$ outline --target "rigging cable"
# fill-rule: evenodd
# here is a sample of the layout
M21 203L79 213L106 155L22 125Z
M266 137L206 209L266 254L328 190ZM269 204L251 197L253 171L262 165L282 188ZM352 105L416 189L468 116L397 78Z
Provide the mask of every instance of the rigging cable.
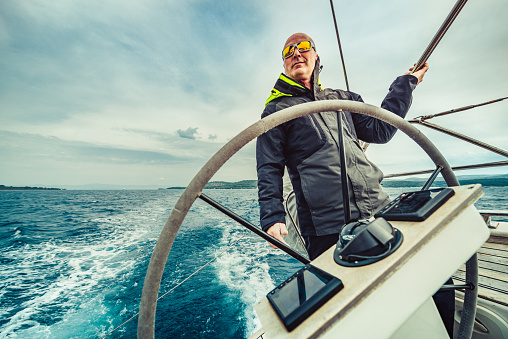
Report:
M246 233L243 235L227 247L220 253L206 263L184 279L176 285L174 287L157 298L157 302L158 301L178 287L184 283L189 279L200 271L218 258L222 255L228 250L235 245L246 236L250 233ZM119 329L139 315L139 312L138 312L130 318L120 325L102 337L100 338L102 339L106 338L114 332Z
M492 162L486 163L469 165L452 167L452 171L466 170L482 168L493 167L508 166L508 159L503 161ZM404 176L410 176L422 174L428 174L433 172L435 170L420 170L422 171L417 171L400 173L390 174L384 175L384 178L390 178Z
M416 121L421 125L438 131L478 146L508 158L508 151L481 141L477 139L470 137L466 135L447 128L421 120Z
M459 112L486 105L502 101L506 99L508 99L508 97L505 97L494 100L493 100L479 104L465 106L460 108L453 109L443 112L434 114L432 115L420 116L408 121L411 123L417 122L429 119L436 117L450 114Z
M458 0L445 20L422 55L419 60L415 65L412 70L410 74L412 74L416 71L422 66L423 66L444 35L468 0Z
M338 28L335 14L334 9L333 2L334 1L330 0L330 2L335 28L338 44L343 69L345 80L347 91L351 90L349 88L349 87L347 75L345 65L343 54L340 41Z
M486 143L477 139L470 137L466 135L444 127L425 121L435 117L442 116L467 110L477 107L501 101L507 99L508 97L502 98L475 105L471 105L435 114L431 115L424 116L420 116L407 122L413 123L417 123L424 126L438 131L459 139L465 141L493 152L508 158L508 151L503 149Z

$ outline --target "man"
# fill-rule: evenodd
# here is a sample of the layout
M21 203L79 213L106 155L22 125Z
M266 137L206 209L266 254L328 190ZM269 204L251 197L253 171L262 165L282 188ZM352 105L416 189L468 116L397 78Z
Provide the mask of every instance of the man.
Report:
M287 234L283 201L283 175L286 167L295 192L300 227L310 259L313 260L338 242L341 225L345 225L341 185L337 118L341 116L348 173L349 195L352 220L367 219L389 202L388 196L381 188L382 172L366 158L358 142L359 139L371 143L387 143L397 131L394 127L377 119L349 112L322 112L298 118L274 128L258 137L256 150L261 227L264 231L284 242L282 235ZM362 101L359 94L342 90L322 89L318 78L320 70L319 59L314 42L307 34L297 33L289 37L283 48L284 73L279 78L267 101L262 117L291 106L311 101L336 99ZM381 107L404 118L409 110L412 98L412 92L423 79L428 67L427 63L411 75L407 73L397 78L391 85ZM453 333L454 292L438 292L434 298L449 334Z
M337 242L344 217L337 136L337 112L324 112L295 119L270 130L257 139L257 164L261 227L269 234L282 241L282 235L286 234L285 214L282 202L282 177L286 166L296 195L301 232L305 240L310 259L314 259ZM382 172L366 158L358 143L358 139L371 143L387 143L397 130L393 126L376 119L353 113L341 113L348 171L351 214L353 220L368 218L389 202L387 194L381 189ZM319 59L314 42L307 34L297 33L289 37L284 46L283 57L285 74L281 74L267 102L262 117L291 106L311 101L337 99L363 101L358 94L340 90L322 89L318 78L320 70ZM394 81L381 107L404 118L409 108L412 91L422 79L428 67L426 63L423 68L412 75L407 73Z

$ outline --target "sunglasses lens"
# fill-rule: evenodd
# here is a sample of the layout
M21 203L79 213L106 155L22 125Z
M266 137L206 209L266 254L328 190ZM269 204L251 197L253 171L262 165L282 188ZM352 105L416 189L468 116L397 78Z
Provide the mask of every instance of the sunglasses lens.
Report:
M309 41L302 41L295 45L290 45L286 47L283 51L283 58L285 59L293 55L294 54L295 46L297 47L300 52L306 52L312 49L312 43Z
M299 51L303 52L308 51L312 48L311 43L310 41L302 41L298 43L297 46L299 50Z
M283 50L283 58L287 58L289 57L293 54L294 50L294 46L290 46L292 45L288 46Z

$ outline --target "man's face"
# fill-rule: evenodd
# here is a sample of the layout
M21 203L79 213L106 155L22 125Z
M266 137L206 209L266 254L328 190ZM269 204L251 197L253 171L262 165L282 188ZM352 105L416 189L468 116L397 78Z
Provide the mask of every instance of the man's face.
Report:
M300 52L296 47L294 53L294 54L288 58L284 59L284 64L285 74L291 78L298 81L310 81L315 65L317 58L317 53L313 48L306 52ZM295 44L303 40L311 40L308 36L301 34L295 34L289 38L284 47L284 48L291 44Z

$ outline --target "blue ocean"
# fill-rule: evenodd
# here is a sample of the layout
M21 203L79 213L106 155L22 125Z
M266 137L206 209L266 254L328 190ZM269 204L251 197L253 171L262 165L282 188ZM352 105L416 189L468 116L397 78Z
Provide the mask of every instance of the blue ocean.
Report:
M164 223L183 190L171 190L59 191L0 191L0 338L103 338L131 338L136 336L138 309L144 278L151 254ZM172 290L157 303L156 337L161 338L249 338L260 326L253 308L256 301L303 265L281 251L273 250L262 240L198 199L187 216L173 245L162 280L160 295ZM204 190L211 197L256 225L259 217L256 189L222 190ZM508 209L508 187L484 187L484 196L477 204L478 209ZM233 243L233 246L182 285L174 287ZM419 188L386 188L391 197ZM118 329L116 328L134 316L134 318Z

